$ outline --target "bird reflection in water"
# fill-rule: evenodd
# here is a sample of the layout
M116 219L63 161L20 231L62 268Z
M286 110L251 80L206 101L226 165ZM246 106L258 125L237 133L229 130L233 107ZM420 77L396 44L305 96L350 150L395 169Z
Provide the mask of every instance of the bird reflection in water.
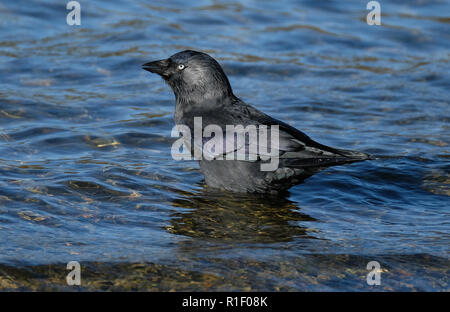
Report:
M227 242L271 243L291 241L296 237L314 238L313 229L307 228L307 223L317 220L299 211L298 204L287 199L286 195L270 197L254 194L240 194L212 191L205 188L198 193L182 192L182 196L174 200L172 206L187 209L186 211L178 211L172 214L172 219L167 229L170 233L192 237Z

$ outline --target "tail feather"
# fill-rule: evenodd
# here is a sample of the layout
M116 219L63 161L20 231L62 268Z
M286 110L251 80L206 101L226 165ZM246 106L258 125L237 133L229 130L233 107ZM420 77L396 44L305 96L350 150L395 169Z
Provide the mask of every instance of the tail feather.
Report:
M349 158L357 160L365 160L374 159L368 154L356 151L348 150L337 149L337 150L341 156L346 156L344 157Z
M331 166L347 164L366 160L375 159L368 154L360 152L347 150L336 150L338 155L334 156L315 157L307 158L295 158L285 159L283 165L287 167L295 168L318 167L327 167Z

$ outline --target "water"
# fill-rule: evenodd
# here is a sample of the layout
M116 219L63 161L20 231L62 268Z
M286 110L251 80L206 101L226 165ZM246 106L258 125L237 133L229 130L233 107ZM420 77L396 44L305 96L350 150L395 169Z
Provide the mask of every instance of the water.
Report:
M82 26L67 26L65 2L20 0L2 2L0 12L0 290L72 290L65 283L67 261L77 260L82 265L82 288L86 290L404 290L449 291L450 116L449 91L450 4L447 0L381 1L382 26L368 26L365 21L367 1L246 1L242 2L196 1L194 5L184 1L82 1ZM190 48L204 51L220 61L228 75L236 95L260 109L299 128L323 144L376 154L377 160L331 168L290 189L289 194L278 198L211 192L205 187L196 162L175 162L170 155L174 102L173 94L160 78L142 70L140 64ZM378 261L381 266L381 286L367 286L367 262Z

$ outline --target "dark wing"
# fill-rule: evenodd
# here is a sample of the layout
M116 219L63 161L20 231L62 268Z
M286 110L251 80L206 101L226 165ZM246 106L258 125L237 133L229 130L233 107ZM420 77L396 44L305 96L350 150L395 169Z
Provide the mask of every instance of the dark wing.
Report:
M279 125L279 142L278 146L280 161L282 158L284 166L294 167L329 166L370 159L370 155L360 152L333 148L316 142L304 133L289 125L281 121L271 117L266 114L239 100L236 106L240 110L244 110L239 113L247 116L249 122L268 126L275 125Z

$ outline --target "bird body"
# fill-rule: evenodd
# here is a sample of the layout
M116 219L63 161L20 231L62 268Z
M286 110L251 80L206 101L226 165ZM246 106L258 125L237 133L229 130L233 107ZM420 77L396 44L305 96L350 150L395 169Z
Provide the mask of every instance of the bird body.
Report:
M231 132L225 131L221 137L217 135L197 141L191 137L185 138L186 144L194 155L196 148L207 155L199 160L200 169L204 176L206 184L211 187L237 192L276 193L285 190L301 182L308 177L330 166L339 165L370 159L368 154L329 147L316 142L299 130L260 111L240 99L233 94L229 81L219 64L210 56L201 52L187 50L176 54L165 60L150 62L143 65L144 69L158 74L167 82L174 92L176 100L175 114L174 118L177 125L186 125L194 133L197 121L201 119L201 130L203 134L210 124L222 129L233 126L235 131L239 125L241 130ZM263 137L268 141L260 140L262 131L258 133L256 142L250 135L248 129L266 129L271 127L276 128L276 132L271 132L269 137ZM207 142L214 143L214 150L208 154L204 148ZM277 166L269 170L261 170L275 161ZM256 154L251 148L256 147ZM228 155L235 155L231 160ZM260 152L266 150L266 154Z

